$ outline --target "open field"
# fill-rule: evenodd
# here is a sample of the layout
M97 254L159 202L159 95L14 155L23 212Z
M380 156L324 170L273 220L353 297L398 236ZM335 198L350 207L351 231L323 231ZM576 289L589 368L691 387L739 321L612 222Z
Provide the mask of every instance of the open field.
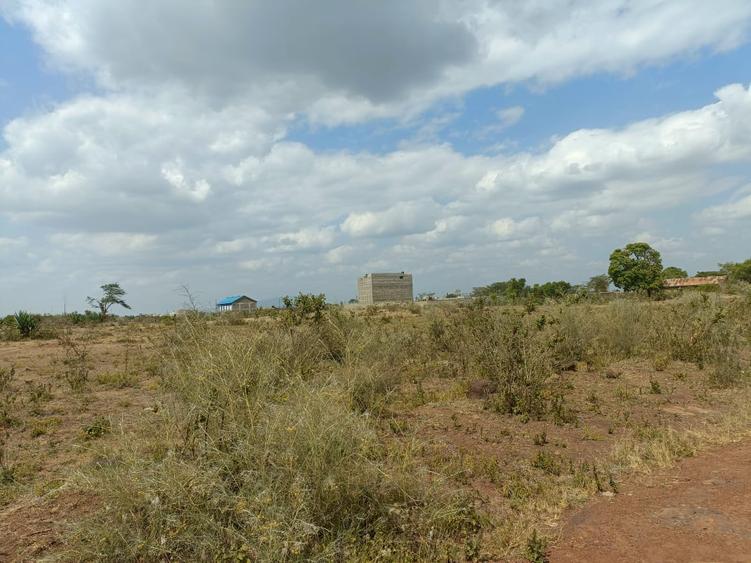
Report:
M607 303L553 302L537 307L491 307L480 304L284 311L249 318L190 315L175 318L131 319L69 327L58 318L49 328L48 339L0 341L0 454L0 559L46 558L73 560L332 560L543 560L560 533L562 514L596 495L619 495L624 481L715 445L737 441L751 433L750 349L751 303L750 295L687 294L663 302L627 299Z

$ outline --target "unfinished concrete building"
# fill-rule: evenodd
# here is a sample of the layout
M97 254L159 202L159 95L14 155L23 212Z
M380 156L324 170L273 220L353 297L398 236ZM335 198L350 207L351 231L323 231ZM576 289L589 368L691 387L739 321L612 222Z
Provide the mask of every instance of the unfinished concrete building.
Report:
M411 274L403 272L397 273L372 273L366 274L358 279L358 303L364 305L369 305L381 303L398 302L413 302L413 282Z

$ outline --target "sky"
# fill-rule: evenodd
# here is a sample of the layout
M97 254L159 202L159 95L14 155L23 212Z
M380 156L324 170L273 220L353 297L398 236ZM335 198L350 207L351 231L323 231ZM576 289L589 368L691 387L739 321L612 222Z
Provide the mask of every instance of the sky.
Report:
M416 292L462 290L518 276L532 283L563 279L576 284L607 270L609 252L632 241L648 242L662 253L664 263L695 272L751 257L751 3L746 0L512 0L252 1L0 0L0 315L23 309L44 313L81 310L102 283L120 282L135 312L169 312L184 305L183 286L207 308L224 295L245 294L262 301L300 292L324 292L332 302L355 298L357 277L367 272L412 271Z

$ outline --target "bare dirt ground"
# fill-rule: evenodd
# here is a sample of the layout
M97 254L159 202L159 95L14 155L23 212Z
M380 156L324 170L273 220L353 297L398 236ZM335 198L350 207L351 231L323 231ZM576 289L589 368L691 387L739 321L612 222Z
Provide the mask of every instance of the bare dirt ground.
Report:
M550 562L608 561L671 562L745 562L751 559L751 440L704 452L696 457L685 460L673 469L631 480L615 497L601 497L576 511L566 520L562 536L550 555Z
M160 327L98 327L94 329L76 329L72 336L85 350L86 382L81 390L73 391L64 378L67 369L65 347L53 339L0 343L0 370L14 367L14 375L0 401L0 410L6 418L0 426L0 561L28 561L35 560L58 546L69 522L93 510L97 502L95 498L67 489L65 483L71 474L91 462L96 446L114 440L119 431L130 426L155 400L156 378L149 372L151 339ZM108 426L99 433L89 431L100 420L107 420Z

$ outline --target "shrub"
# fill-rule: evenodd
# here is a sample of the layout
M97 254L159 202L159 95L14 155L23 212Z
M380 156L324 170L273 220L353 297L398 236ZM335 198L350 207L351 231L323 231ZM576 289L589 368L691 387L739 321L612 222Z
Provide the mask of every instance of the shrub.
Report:
M532 467L542 470L542 471L551 475L557 476L561 474L561 463L560 459L546 451L539 451L531 463Z
M111 425L110 420L102 416L98 416L90 423L84 426L83 429L84 436L87 440L99 438L111 432Z
M64 367L63 377L72 391L79 392L84 389L88 381L90 369L91 369L88 348L84 340L75 340L69 331L58 337L58 341L64 350L64 357L62 362Z
M76 311L67 314L67 319L71 324L76 325L82 325L88 323L98 323L103 320L100 313L89 310L86 310L83 314Z
M734 385L742 380L743 366L741 351L744 339L748 337L749 304L743 300L723 301L722 296L703 293L692 293L670 302L656 304L638 300L625 299L602 306L575 306L563 307L547 322L554 366L559 369L568 369L582 361L598 369L606 367L613 362L636 357L650 358L656 371L666 370L672 360L691 362L702 368L707 365L711 366L710 380L713 384L723 386Z
M17 393L13 383L16 374L15 367L11 366L10 368L0 368L0 429L14 425L18 422L15 416L15 408L17 400Z
M559 368L567 369L582 361L600 370L613 362L635 356L639 353L646 337L649 325L649 312L647 304L624 300L610 303L599 307L574 305L561 308L552 324L552 342L555 364Z
M526 558L532 563L547 563L549 559L546 554L548 547L548 543L546 539L538 534L536 529L533 531L527 542L526 549Z
M395 559L454 559L451 551L478 528L471 500L460 494L448 492L439 476L429 477L415 461L409 446L382 444L371 417L361 411L381 389L360 391L370 384L350 384L330 371L340 363L331 357L315 326L247 327L240 331L190 322L178 324L166 350L171 355L162 380L176 401L158 412L127 446L103 458L86 480L104 497L102 510L78 528L71 541L70 559L161 560L251 559L368 560L388 555ZM379 378L376 365L366 374L361 363L371 356L370 343L354 337L372 329L361 327L346 338L342 374L354 374L356 379ZM384 356L392 354L387 340Z
M15 319L13 315L8 315L1 319L0 320L0 341L10 341L18 339L19 335Z
M305 294L301 293L293 298L286 296L283 299L287 321L293 324L299 324L305 320L308 319L318 322L322 321L323 313L326 307L326 298L324 294Z
M16 313L14 317L17 329L22 338L28 338L32 336L38 328L40 318L25 311L21 310Z
M552 370L547 348L530 330L520 317L513 317L501 326L499 354L492 354L491 361L495 363L498 370L495 375L498 386L494 399L495 408L507 413L527 415L538 418L542 417L547 410L545 392Z
M748 307L742 303L724 303L721 296L693 293L685 296L676 303L667 304L659 308L655 314L650 341L653 348L667 354L670 359L694 363L700 368L711 365L710 381L716 385L727 386L735 384L741 380L742 368L741 349L744 338L743 331L743 323L748 315Z
M452 347L457 352L456 357L462 362L465 373L470 372L474 378L488 379L496 383L496 393L488 399L488 406L499 412L540 418L548 411L549 381L553 371L552 360L548 343L532 317L512 311L502 311L480 307L461 308L461 314L452 317L453 325L450 331L456 343Z
M99 373L95 377L95 379L98 384L120 389L128 387L135 387L138 383L138 378L133 372L125 370L120 371L115 371Z

